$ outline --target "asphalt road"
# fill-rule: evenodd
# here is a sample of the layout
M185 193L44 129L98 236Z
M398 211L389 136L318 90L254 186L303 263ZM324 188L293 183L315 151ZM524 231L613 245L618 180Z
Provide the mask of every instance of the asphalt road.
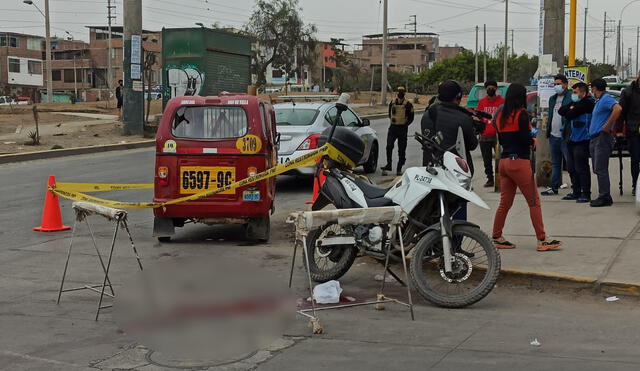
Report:
M379 370L458 370L462 368L476 370L636 370L640 368L640 336L634 324L638 321L638 300L627 298L608 303L604 297L586 292L553 291L546 285L539 287L514 287L505 281L500 283L487 298L470 308L459 310L446 310L433 307L416 297L416 321L412 322L405 308L387 304L387 311L377 312L370 307L323 313L321 319L327 334L311 337L305 320L297 318L285 333L285 345L257 353L254 357L228 366L222 369L299 370ZM107 153L5 165L0 166L0 223L0 369L23 370L60 370L109 369L164 370L190 366L206 369L213 364L205 360L172 364L150 353L145 342L119 330L119 321L108 311L94 322L95 298L88 293L67 294L59 306L54 305L70 232L38 233L31 230L39 221L48 174L55 174L60 181L131 183L152 182L153 150L143 149L116 153ZM180 229L172 244L160 244L151 237L152 213L148 210L132 210L129 217L133 235L146 269L190 258L219 260L238 259L257 264L286 285L291 253L290 231L283 221L289 212L302 209L311 192L311 180L288 176L279 177L276 212L272 219L273 238L268 245L248 245L242 240L237 226L212 227L193 225ZM341 281L346 294L363 300L372 296L378 284L373 279L380 266L362 258ZM78 252L74 253L69 272L71 282L86 282L100 277L97 262L88 247L87 230L80 230ZM125 241L116 253L111 276L118 288L123 287L137 269ZM147 190L100 194L106 198L136 201L149 200L152 194ZM96 219L94 226L99 245L104 246L109 241L111 226ZM302 299L306 295L302 268L297 266L294 277L294 294ZM419 164L421 156L417 142L409 138L408 166ZM376 120L371 123L380 133L381 150L385 146L386 128L384 120ZM63 219L69 225L73 220L70 201L62 200ZM234 279L211 282L211 288L234 287ZM388 294L402 298L403 291L396 283L390 283ZM393 179L376 174L374 180L381 182ZM411 129L418 129L419 115ZM380 165L385 162L381 152Z

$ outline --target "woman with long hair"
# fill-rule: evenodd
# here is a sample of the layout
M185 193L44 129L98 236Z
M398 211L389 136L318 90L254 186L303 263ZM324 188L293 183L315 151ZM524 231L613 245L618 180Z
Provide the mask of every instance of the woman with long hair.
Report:
M531 132L530 119L526 110L526 90L524 86L516 83L510 85L506 93L505 100L502 110L497 113L495 122L502 151L499 166L501 198L495 217L493 229L493 240L497 248L510 249L517 247L512 243L506 240L502 234L506 218L514 200L516 189L520 189L529 206L531 220L536 234L538 251L546 251L560 247L562 243L556 240L549 239L544 229L540 199L530 161L530 153L534 142Z

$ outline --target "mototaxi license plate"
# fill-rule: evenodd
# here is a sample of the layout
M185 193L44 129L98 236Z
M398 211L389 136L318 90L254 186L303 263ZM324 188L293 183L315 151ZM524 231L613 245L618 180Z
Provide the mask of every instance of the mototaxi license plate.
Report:
M209 190L220 188L235 182L235 167L200 166L180 166L180 194L193 194ZM235 189L220 192L220 194L235 194Z
M258 190L245 190L243 193L243 201L260 201L260 191Z

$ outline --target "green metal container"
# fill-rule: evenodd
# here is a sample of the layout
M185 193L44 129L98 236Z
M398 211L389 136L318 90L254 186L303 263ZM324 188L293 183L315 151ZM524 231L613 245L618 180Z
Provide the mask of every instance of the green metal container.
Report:
M163 28L162 33L163 96L164 104L171 98L178 96L198 95L202 96L217 95L223 91L241 93L246 93L247 87L251 82L251 38L240 34L200 27L198 28L181 28L169 29Z

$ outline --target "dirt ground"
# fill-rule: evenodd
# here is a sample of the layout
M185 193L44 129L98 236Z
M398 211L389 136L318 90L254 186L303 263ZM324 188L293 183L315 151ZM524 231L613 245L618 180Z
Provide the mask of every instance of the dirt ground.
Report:
M25 128L35 126L33 115L30 111L29 113L24 113L8 114L0 113L0 135L15 133L24 133L26 139L26 132ZM51 113L47 112L42 112L38 114L39 116L39 125L55 125L68 122L87 120L87 118L78 117Z
M117 114L116 105L116 100L110 101L88 102L79 102L74 104L70 103L62 103L58 102L50 103L38 103L37 106L39 112L70 112L93 113ZM16 106L4 106L0 107L0 115L5 114L21 114L26 113L31 114L32 109L32 105L20 105ZM162 100L152 100L151 104L150 115L161 113L162 109ZM145 102L145 110L146 108L146 100Z
M42 151L52 149L68 148L92 146L108 144L114 144L142 140L138 137L126 136L122 135L122 123L107 123L82 127L77 132L71 133L61 133L45 135L41 135L39 145L32 145L25 131L24 139L16 140L6 140L0 141L0 154L19 153L23 152Z

